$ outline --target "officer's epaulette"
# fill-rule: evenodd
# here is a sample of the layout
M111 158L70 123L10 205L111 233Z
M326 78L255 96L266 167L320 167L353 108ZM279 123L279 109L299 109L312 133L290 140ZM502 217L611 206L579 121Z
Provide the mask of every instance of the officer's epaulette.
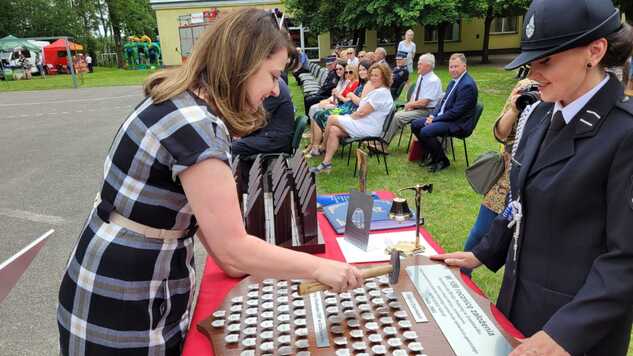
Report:
M617 101L615 106L620 109L628 113L629 113L629 118L633 119L633 97L627 96L626 95Z

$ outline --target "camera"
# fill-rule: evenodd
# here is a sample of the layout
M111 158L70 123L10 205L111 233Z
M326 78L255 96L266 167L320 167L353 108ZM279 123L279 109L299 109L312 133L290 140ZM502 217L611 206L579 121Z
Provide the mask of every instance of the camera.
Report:
M534 84L530 84L525 88L518 92L521 94L516 101L516 107L519 112L522 112L527 106L535 103L540 100L540 95L538 85Z

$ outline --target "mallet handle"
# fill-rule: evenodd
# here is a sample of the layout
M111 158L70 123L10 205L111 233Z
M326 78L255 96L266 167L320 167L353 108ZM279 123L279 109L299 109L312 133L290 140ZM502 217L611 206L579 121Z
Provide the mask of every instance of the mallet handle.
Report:
M393 266L389 265L380 265L361 269L363 279L375 277L390 273L393 271ZM302 282L299 287L299 294L304 295L312 293L329 289L330 287L326 285L319 282Z

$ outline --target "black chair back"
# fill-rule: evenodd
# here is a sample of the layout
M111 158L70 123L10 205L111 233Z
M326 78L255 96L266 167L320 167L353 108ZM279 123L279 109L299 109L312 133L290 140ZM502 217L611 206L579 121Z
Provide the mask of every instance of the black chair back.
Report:
M477 103L475 110L475 114L473 119L469 122L469 124L463 132L458 135L455 135L455 137L462 138L466 138L470 136L474 131L483 112L483 106L481 103Z
M396 112L397 112L397 108L394 104L391 110L387 116L383 124L381 136L383 139L385 135L388 132Z

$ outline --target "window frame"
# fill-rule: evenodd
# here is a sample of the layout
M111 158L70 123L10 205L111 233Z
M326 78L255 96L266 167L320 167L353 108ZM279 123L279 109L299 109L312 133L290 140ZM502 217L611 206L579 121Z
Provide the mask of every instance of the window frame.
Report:
M457 39L445 39L444 42L450 42L454 43L461 42L461 40L462 20L461 19L456 22L450 24L452 28L452 26L457 25L458 27L457 35ZM424 43L427 44L431 44L438 43L438 39L432 40L427 40L426 37L427 32L427 28L433 28L432 31L436 33L437 33L437 29L433 27L429 27L425 26L424 29ZM450 32L453 33L453 31Z
M494 18L490 28L490 35L496 35L517 34L518 32L518 16L505 16L503 17L496 17ZM506 20L512 18L514 18L514 30L504 30L504 23L507 23ZM502 20L502 31L494 31L495 25L497 20Z

